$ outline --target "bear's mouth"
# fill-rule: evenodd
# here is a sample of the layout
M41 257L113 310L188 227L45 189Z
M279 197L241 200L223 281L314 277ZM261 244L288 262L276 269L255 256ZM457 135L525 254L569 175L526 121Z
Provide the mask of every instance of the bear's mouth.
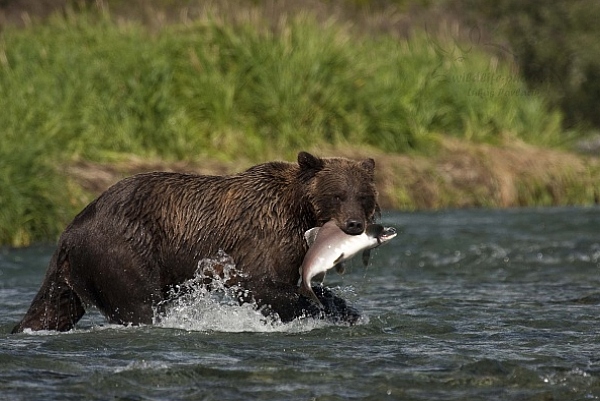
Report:
M321 227L331 221L335 222L336 226L346 234L349 235L362 235L365 231L365 223L360 223L359 228L355 227L348 227L347 222L341 223L335 218L330 218L328 219L319 219L316 227Z

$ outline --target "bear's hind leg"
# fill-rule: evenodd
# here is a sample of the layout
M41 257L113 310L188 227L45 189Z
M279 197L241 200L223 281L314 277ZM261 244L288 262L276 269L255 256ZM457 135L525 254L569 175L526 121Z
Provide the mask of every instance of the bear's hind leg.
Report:
M77 232L72 232L69 239L74 238L69 252L70 268L70 284L85 304L95 306L106 318L111 324L130 325L151 324L153 320L155 305L164 299L161 290L159 268L157 262L145 256L141 256L130 243L117 236L110 236L102 232L95 232L84 237ZM93 241L88 240L93 237Z
M51 259L49 270L40 289L35 297L26 314L23 318L20 323L13 328L12 333L22 332L26 329L30 329L34 331L45 330L67 331L74 327L76 323L84 315L85 310L80 299L67 283L57 262L57 255L59 251L58 249Z

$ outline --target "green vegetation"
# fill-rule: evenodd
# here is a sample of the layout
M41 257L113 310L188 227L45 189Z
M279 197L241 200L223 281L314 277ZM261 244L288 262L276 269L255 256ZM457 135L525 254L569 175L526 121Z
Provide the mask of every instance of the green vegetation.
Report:
M123 160L132 155L169 161L210 159L258 161L275 158L291 159L300 148L367 146L388 153L433 154L445 135L476 142L499 144L512 139L539 145L553 145L561 142L561 113L549 110L543 98L529 90L508 65L476 49L464 50L460 43L416 31L408 39L361 33L332 19L322 22L311 14L295 13L274 23L255 12L231 22L214 13L196 19L150 27L104 14L72 11L23 28L5 28L0 36L0 243L19 245L55 237L87 199L62 171L76 160L107 162Z
M518 62L521 74L530 88L544 94L551 104L561 109L565 116L565 127L600 128L600 114L597 109L600 99L600 27L597 20L600 15L600 3L596 0L581 0L533 2L517 0L502 0L491 2L484 2L476 0L451 0L460 11L465 23L477 29L481 26L494 33L493 40L497 43L507 43L510 51L508 55Z

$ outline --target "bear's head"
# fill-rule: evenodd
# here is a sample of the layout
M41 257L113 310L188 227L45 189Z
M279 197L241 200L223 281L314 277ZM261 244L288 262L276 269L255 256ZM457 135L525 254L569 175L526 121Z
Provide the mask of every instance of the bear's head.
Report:
M308 185L308 196L320 226L333 218L339 228L348 234L355 235L363 233L367 224L374 222L380 211L377 199L378 194L374 182L374 173L375 163L373 159L367 159L360 161L355 161L343 158L318 158L306 152L299 152L298 161L301 176Z

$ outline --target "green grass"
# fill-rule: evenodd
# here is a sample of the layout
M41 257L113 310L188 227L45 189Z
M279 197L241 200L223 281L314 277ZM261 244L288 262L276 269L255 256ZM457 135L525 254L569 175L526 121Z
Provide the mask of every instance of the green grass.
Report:
M109 16L72 12L22 29L6 28L0 34L0 243L19 245L55 237L81 205L60 168L78 159L107 162L132 155L170 160L200 160L204 158L260 160L292 157L298 150L323 145L333 146L368 145L389 152L432 152L440 135L450 135L474 141L495 143L516 137L534 144L549 145L561 142L560 114L548 110L542 98L527 91L523 82L504 65L497 65L491 56L471 49L467 52L456 43L417 32L408 40L361 34L333 20L322 24L308 14L295 15L268 29L270 22L255 16L234 24L209 16L182 24L170 24L151 29L134 22L117 22Z

